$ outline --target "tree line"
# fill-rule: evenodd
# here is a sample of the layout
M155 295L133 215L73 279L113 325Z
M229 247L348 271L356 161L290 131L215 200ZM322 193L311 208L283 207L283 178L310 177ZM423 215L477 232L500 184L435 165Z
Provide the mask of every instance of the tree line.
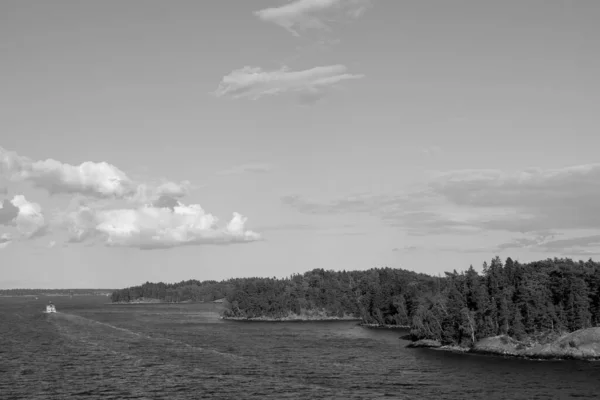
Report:
M150 283L115 291L112 295L112 302L136 300L143 297L175 302L188 301L211 301L222 298L228 300L224 316L247 318L259 317L284 318L291 315L300 316L317 311L326 317L355 316L365 323L409 327L413 339L434 339L446 344L468 344L485 337L505 334L518 339L551 332L562 332L600 325L600 264L590 260L586 262L555 258L528 263L520 263L508 257L504 262L496 256L489 264L485 261L481 274L472 267L460 273L453 271L438 277L402 269L376 268L363 271L336 271L317 269L281 279L256 277L231 279L219 282L190 280L172 284Z

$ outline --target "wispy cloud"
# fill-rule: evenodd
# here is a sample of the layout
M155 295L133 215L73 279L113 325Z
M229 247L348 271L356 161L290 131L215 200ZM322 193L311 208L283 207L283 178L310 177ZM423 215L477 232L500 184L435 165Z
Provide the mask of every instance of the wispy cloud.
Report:
M371 0L295 0L284 5L265 9L255 12L255 15L264 21L276 24L282 27L295 36L300 36L301 32L308 30L329 30L332 28L325 22L332 22L350 19L355 19L361 16L371 4Z
M268 95L277 95L285 93L295 93L299 99L304 101L308 100L313 101L323 96L328 89L343 81L363 78L362 74L349 74L345 65L330 65L328 66L321 66L299 71L293 71L287 67L276 70L267 71L257 67L245 67L231 72L223 78L214 94L219 97L246 98L255 100Z
M264 225L257 227L257 231L258 230L262 232L275 231L313 231L321 229L317 226L308 224L298 223L279 223L281 224L268 225Z
M237 165L217 172L218 175L235 175L247 173L266 173L271 172L274 166L268 163L247 163L245 164Z
M524 237L518 237L508 242L498 245L499 250L513 249L524 248L534 248L540 246L556 237L556 233L550 232L535 232L531 234Z
M430 146L432 147L423 148L420 152L426 156L431 157L439 155L443 152L442 148L438 146Z
M417 250L418 249L416 246L412 245L406 245L408 246L400 247L396 247L391 250L394 252L412 252Z
M595 234L586 236L578 236L564 239L552 240L548 240L548 238L552 239L556 236L546 236L540 235L532 237L520 238L514 240L510 242L501 244L498 249L525 248L532 251L554 253L559 253L573 255L600 255L600 235Z
M593 229L600 228L600 204L597 200L600 196L600 164L589 164L557 169L530 169L515 173L511 173L495 170L472 170L454 171L438 175L430 185L433 191L447 201L459 207L469 209L506 210L503 216L480 221L480 226L490 229L524 232L563 229Z
M513 242L501 244L498 248L503 249L528 246L535 246L539 249L555 249L559 246L574 246L570 241L547 241L552 237L541 233L551 231L600 230L600 163L555 169L530 169L512 173L495 170L462 170L437 174L420 189L399 194L367 195L336 199L326 202L309 200L299 196L287 196L282 198L282 202L303 213L310 214L366 213L380 218L386 223L413 234L457 233L470 234L488 231L499 231L535 235L517 239ZM580 247L586 238L577 239Z

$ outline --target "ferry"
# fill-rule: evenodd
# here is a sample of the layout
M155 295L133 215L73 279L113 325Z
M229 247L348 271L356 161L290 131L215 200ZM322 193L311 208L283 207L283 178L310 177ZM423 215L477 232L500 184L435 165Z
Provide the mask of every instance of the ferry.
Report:
M49 302L49 303L46 307L46 313L56 313L56 309L54 304L51 303L53 302Z

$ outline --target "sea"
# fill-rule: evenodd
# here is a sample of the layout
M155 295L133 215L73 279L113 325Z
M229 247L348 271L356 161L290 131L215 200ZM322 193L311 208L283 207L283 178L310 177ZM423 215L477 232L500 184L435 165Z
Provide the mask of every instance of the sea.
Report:
M250 322L224 321L219 318L217 303L113 305L106 296L41 297L37 299L30 297L0 298L0 399L295 399L600 399L600 363L585 361L539 361L456 353L429 349L407 349L406 331L360 327L356 321L328 322ZM57 306L57 314L42 313L50 299Z

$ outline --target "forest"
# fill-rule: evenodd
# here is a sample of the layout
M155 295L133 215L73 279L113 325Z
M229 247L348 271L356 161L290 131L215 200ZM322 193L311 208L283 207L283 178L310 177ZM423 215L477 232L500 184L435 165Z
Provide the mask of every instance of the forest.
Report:
M445 272L444 276L432 276L403 269L377 268L361 271L336 271L316 269L282 279L253 277L232 279L220 282L191 280L173 284L149 283L112 292L112 302L131 301L142 298L158 299L169 302L227 300L224 317L250 318L265 317L276 319L317 311L326 317L354 316L369 324L409 327L413 339L431 339L452 345L469 345L485 337L505 334L518 339L554 332L569 332L583 328L600 325L600 263L556 258L522 264L508 257L504 262L496 256L490 263L484 262L481 274L471 266L464 272Z

